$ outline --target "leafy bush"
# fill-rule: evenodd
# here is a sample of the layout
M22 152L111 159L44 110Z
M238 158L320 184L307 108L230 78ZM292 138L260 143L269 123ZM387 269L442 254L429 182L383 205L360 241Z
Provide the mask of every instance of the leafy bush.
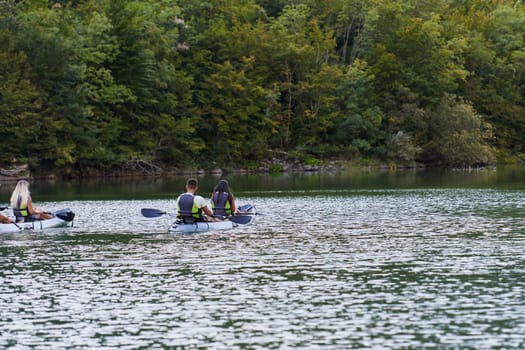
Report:
M318 165L320 164L320 160L316 158L312 157L306 157L303 162L307 165Z
M443 164L449 166L461 167L493 164L495 161L495 154L494 149L490 147L488 141L492 136L492 129L491 125L485 122L481 115L477 114L473 107L467 103L450 95L446 95L436 109L430 113L428 126L430 127L431 141L426 145L426 151L431 152L439 157L438 161Z
M283 167L279 164L274 164L276 163L272 164L271 164L269 168L269 172L272 174L282 173L283 169Z
M390 159L405 162L411 162L415 161L416 156L421 152L421 148L416 145L410 135L401 131L400 131L395 134L390 136L387 142L388 156Z

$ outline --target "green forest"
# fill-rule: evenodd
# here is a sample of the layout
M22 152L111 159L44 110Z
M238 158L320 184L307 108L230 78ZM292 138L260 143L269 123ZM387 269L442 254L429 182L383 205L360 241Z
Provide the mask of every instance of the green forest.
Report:
M377 160L392 164L419 164L448 167L480 166L525 161L525 3L520 0L323 0L62 0L1 0L0 11L0 165L27 164L33 169L67 169L81 174L89 169L118 168L134 162L173 167L252 167L278 153L312 164L328 160Z

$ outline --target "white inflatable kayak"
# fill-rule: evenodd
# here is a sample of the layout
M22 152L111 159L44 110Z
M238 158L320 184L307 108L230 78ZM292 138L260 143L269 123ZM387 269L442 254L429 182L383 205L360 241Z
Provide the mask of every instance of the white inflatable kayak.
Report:
M75 215L70 209L66 208L50 213L54 216L50 219L28 222L0 224L0 234L5 233L13 233L27 231L42 231L51 228L72 226Z
M211 231L228 230L238 226L239 225L229 220L213 222L197 222L190 224L185 224L181 222L176 221L169 227L168 232L171 233L194 233Z
M255 219L256 214L257 214L255 206L249 204L239 207L240 213L225 217L220 221L200 221L192 223L184 223L179 219L172 223L168 229L168 232L173 234L180 233L186 233L184 234L212 231L218 231L227 230L252 223ZM169 213L158 209L144 208L141 211L142 215L148 218L155 218Z
M176 221L169 227L168 232L173 234L180 233L188 234L189 233L195 233L213 231L229 230L239 226L247 225L253 222L256 214L256 210L254 206L248 204L240 207L239 209L241 213L231 216L225 217L223 221L197 222L189 224L186 224L179 220Z

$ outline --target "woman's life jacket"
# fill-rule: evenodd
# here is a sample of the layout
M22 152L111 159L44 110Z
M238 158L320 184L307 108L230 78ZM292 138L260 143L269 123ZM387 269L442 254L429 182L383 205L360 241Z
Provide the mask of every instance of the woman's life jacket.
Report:
M13 208L13 213L17 222L22 222L28 220L26 219L30 217L29 211L27 209L27 204L24 206L21 205L22 200L22 196L18 196L17 202L17 206Z
M211 202L212 208L214 215L217 215L228 216L232 214L231 205L230 206L229 196L230 196L228 192L215 192L213 194Z

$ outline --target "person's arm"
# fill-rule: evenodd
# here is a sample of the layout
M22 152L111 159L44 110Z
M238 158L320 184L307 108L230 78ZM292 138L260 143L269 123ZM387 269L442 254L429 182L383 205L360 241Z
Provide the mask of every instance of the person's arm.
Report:
M201 209L211 220L216 221L216 217L215 219L213 212L208 208L206 201L203 197L199 196L195 196L194 199L195 204L197 204L197 207Z
M230 205L232 214L239 213L239 211L236 207L235 203L235 199L234 195L230 193L229 198Z
M212 217L214 216L211 210L210 210L206 205L202 207L202 209L207 216Z
M33 206L31 197L28 198L27 207L28 213L32 215L35 215L40 218L45 219L49 219L53 216L43 211L45 210L40 210L34 207Z
M27 209L29 214L34 215L42 214L42 212L33 207L32 200L29 196L27 203Z
M216 217L215 217L213 213L207 206L208 205L204 205L202 208L202 209L206 215L209 219L209 221L221 221Z

